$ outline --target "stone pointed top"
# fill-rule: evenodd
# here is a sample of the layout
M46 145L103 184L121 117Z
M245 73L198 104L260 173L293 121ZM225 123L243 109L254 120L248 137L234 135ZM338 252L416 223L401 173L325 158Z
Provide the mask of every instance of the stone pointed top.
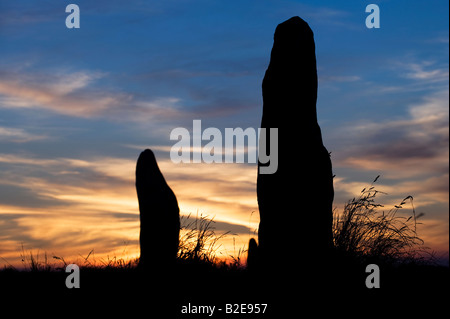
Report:
M279 24L279 26L293 26L310 29L306 21L305 21L301 18L299 16L295 16Z
M151 160L152 162L156 162L156 159L154 154L152 150L148 149L145 149L140 155L143 159L145 158L147 160Z
M158 166L155 155L150 149L145 149L140 155L137 162L136 171L136 184L144 184L150 186L154 185L158 186L162 183L166 183L164 178Z
M300 41L300 39L313 39L313 33L307 22L297 16L291 18L278 25L275 32L274 39L277 42L290 42L288 43Z

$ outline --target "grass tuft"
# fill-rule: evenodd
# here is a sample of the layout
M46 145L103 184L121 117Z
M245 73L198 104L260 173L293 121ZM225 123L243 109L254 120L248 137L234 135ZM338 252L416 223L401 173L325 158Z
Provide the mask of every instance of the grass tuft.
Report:
M386 211L383 205L374 202L377 196L384 193L376 190L374 183L378 180L379 175L369 187L362 190L358 197L348 201L343 210L342 214L335 214L333 225L333 238L337 256L344 256L364 260L377 260L389 263L396 263L402 261L423 259L428 253L428 249L423 246L424 242L417 234L418 219L424 214L416 215L412 196L407 196L397 205ZM407 204L411 206L411 215L406 217L399 214L400 210Z
M190 213L188 216L181 216L181 231L182 235L180 236L178 253L177 254L177 259L184 261L199 262L210 264L218 264L217 251L221 246L219 241L230 233L228 232L218 235L215 232L214 223L214 218L209 218L206 216L201 215L193 220Z

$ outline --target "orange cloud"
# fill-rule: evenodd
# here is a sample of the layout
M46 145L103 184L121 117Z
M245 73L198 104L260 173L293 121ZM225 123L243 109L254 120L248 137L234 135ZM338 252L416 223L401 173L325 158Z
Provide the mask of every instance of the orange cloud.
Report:
M105 258L126 249L128 256L137 256L139 251L138 239L139 229L139 212L134 183L135 159L99 157L85 160L68 158L42 159L26 158L15 155L0 155L0 163L26 168L31 171L45 170L45 176L17 176L9 181L8 185L26 189L34 196L45 199L44 205L36 204L32 207L22 207L20 200L14 205L0 207L1 221L7 212L14 217L8 227L4 243L8 242L10 247L16 247L16 251L8 249L0 249L0 255L11 263L18 260L20 243L24 241L25 247L57 254L67 259L75 258L80 254L85 254L94 249L98 258ZM256 167L236 164L187 164L183 165L175 164L168 160L160 160L159 164L168 182L177 195L182 215L202 214L214 219L221 228L221 232L226 232L226 227L245 234L236 233L229 238L225 238L218 254L225 257L234 251L236 244L241 249L248 241L248 233L257 227L259 219L257 211L256 192Z

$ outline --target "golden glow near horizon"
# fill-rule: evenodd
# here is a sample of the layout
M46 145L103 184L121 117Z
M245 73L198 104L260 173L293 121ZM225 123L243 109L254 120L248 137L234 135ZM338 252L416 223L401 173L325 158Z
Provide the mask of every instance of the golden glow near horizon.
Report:
M104 260L113 256L125 259L136 258L139 254L139 211L134 182L135 161L122 159L102 158L87 161L68 159L42 160L23 159L12 156L7 157L3 156L0 161L14 162L18 165L30 165L35 169L45 169L63 178L57 180L25 176L23 181L10 181L14 185L25 186L38 197L59 203L37 209L31 208L1 205L0 210L4 216L11 216L22 233L18 240L3 241L0 253L2 259L1 264L21 265L22 244L26 250L45 252L49 255L61 256L66 260L76 259L94 250L96 258ZM201 164L175 164L168 160L160 160L159 165L167 181L177 195L180 209L180 215L185 216L191 214L191 218L203 216L214 219L217 235L230 231L218 245L217 257L226 257L239 248L243 249L249 239L249 233L253 233L259 221L256 198L256 172L254 166L222 164L215 165ZM61 166L66 166L65 171L61 173ZM89 182L84 179L91 175Z
M25 251L40 252L42 260L44 252L50 257L59 256L68 261L75 260L82 261L92 250L91 261L105 261L115 258L129 260L139 256L139 211L134 182L135 160L112 158L100 158L88 160L63 159L45 160L22 159L14 156L0 156L0 161L14 162L18 165L25 165L32 170L46 170L54 176L50 178L38 177L25 177L21 179L7 181L12 185L26 186L39 200L49 201L49 205L42 204L40 208L35 208L1 205L0 210L4 217L0 222L0 227L5 227L0 254L2 265L21 266L22 246ZM249 239L257 236L259 217L256 195L256 166L241 164L175 164L168 160L159 160L159 165L168 183L177 195L181 216L206 216L214 219L217 235L229 232L217 245L217 257L224 258L237 255L240 251L245 250ZM442 239L445 235L445 230L441 229L439 219L425 217L421 222L426 226L419 230L419 234L433 250L446 251ZM336 193L358 194L365 185L354 182L346 182L342 177L334 180ZM404 197L390 197L385 206L390 208ZM380 185L379 188L394 194L398 193L393 187ZM415 200L416 211L420 211L421 201ZM8 233L8 222L10 231L20 231L20 235ZM344 203L335 202L339 212ZM299 206L296 213L301 213L301 206ZM438 196L433 200L444 200Z

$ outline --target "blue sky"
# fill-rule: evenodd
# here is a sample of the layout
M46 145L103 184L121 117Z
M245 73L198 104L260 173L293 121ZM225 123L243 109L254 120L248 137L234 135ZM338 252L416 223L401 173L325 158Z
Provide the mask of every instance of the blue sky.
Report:
M138 211L133 182L134 165L140 151L146 147L154 148L169 183L177 194L183 214L198 211L216 216L218 229L234 231L244 244L249 238L243 235L257 226L255 183L256 167L236 164L179 167L169 161L168 149L175 142L168 140L171 129L178 127L192 128L192 119L201 119L203 127L259 127L262 109L261 82L268 64L276 25L297 14L309 23L315 35L319 82L317 109L325 146L332 152L336 194L335 205L339 207L380 174L379 188L390 194L382 200L388 206L399 202L408 195L414 195L416 210L425 212L422 236L433 249L448 255L448 102L449 36L448 1L135 1L74 1L81 10L81 29L67 29L65 7L70 1L0 1L0 223L1 255L13 259L21 242L29 247L75 255L95 249L99 255L127 249L131 256L137 252ZM379 4L381 14L381 29L367 29L365 7L371 3ZM80 239L71 242L64 233Z

